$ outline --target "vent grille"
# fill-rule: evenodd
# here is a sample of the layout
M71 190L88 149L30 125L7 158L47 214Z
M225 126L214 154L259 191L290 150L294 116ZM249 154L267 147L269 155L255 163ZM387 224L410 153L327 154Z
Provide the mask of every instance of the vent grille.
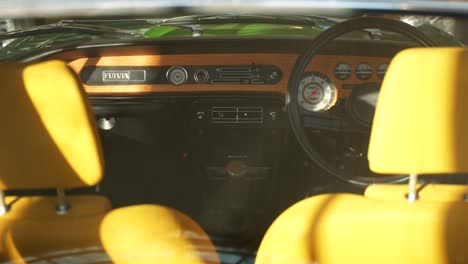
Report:
M232 80L228 79L221 80L219 79L214 79L216 80L212 80L211 83L216 84L248 84L249 82L249 80L230 79Z
M219 67L221 68L217 68L217 71L225 73L227 72L234 73L249 73L254 71L254 68L252 67Z
M224 79L237 79L248 78L252 78L257 77L253 74L249 73L221 73L219 76L219 78Z
M235 124L240 123L250 123L263 124L263 107L212 107L212 123L231 123Z

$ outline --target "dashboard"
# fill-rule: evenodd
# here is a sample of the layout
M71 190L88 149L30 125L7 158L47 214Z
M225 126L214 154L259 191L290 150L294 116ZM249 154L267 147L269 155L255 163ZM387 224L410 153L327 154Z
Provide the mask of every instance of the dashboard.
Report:
M198 221L210 232L216 234L244 234L248 237L263 233L269 225L281 198L277 192L287 179L288 184L306 192L307 186L314 186L323 179L319 177L307 177L312 173L319 176L323 173L309 163L291 133L288 114L285 109L290 78L299 57L310 45L310 39L253 39L249 37L223 40L198 39L149 41L145 43L78 47L71 50L63 50L47 55L47 59L59 59L65 61L78 76L88 94L100 128L109 179L120 181L121 190L107 182L103 183L102 188L115 204L124 205L128 200L128 171L139 178L146 177L152 180L135 180L143 185L136 193L156 193L151 181L177 179L192 182L183 185L195 192L202 205ZM353 91L361 90L368 92L366 85L380 86L386 68L395 54L407 45L380 41L353 41L333 41L317 54L308 65L300 87L303 91L297 99L304 101L304 126L310 134L311 141L326 158L338 164L344 164L353 175L367 175L367 160L361 149L366 149L368 127L360 128L371 113L366 104L350 104L351 99L361 97ZM351 118L335 119L350 106ZM233 163L244 169L237 172L231 169ZM171 201L162 201L158 198L155 202L171 205ZM352 133L340 133L349 126ZM192 205L182 211L195 210ZM359 120L356 126L346 124ZM171 191L167 197L175 197ZM127 199L119 204L121 197Z
M214 43L204 43L200 41L183 42L159 45L135 45L100 47L64 51L51 56L50 58L65 60L78 75L86 91L91 97L110 96L128 96L224 93L228 94L265 93L283 96L287 94L288 82L300 52L307 47L308 40L261 41L257 40L234 40L230 42ZM300 89L300 102L304 110L315 112L327 110L337 101L348 97L352 89L368 83L380 84L391 59L403 46L394 44L352 43L336 42L313 58L307 67Z
M165 92L211 92L216 91L239 92L270 92L286 94L288 79L298 55L290 54L200 54L198 55L160 55L126 56L108 56L96 58L82 58L70 61L69 66L80 76L86 91L90 94L135 94ZM347 56L319 55L308 65L308 70L327 76L340 91L345 89L347 85L355 85L365 82L380 82L391 58L386 58L362 56ZM147 77L155 74L158 77ZM338 93L345 95L346 91Z

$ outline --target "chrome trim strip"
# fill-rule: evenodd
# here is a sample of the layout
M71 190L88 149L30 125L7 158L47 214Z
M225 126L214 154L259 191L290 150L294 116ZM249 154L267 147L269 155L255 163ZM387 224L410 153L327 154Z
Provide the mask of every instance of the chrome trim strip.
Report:
M89 17L124 14L147 15L154 17L161 14L176 13L235 13L264 14L272 13L305 14L330 13L346 13L357 9L375 11L410 11L461 14L468 14L468 2L455 1L415 1L407 2L392 0L375 0L371 1L353 0L349 1L339 0L312 0L308 1L298 0L261 0L257 1L245 0L134 0L83 0L79 1L73 0L24 0L20 1L0 1L0 17L24 18L29 17L49 17L84 16Z

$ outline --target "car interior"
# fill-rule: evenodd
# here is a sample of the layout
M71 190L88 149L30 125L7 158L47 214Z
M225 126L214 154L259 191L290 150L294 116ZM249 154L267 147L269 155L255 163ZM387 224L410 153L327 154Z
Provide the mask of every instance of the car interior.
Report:
M285 36L187 37L140 40L102 41L91 44L40 50L0 64L0 111L5 114L0 140L0 263L295 263L468 263L468 190L466 183L468 148L467 91L468 50L463 47L443 47L419 29L397 19L375 16L365 16L343 21L323 31L315 38Z

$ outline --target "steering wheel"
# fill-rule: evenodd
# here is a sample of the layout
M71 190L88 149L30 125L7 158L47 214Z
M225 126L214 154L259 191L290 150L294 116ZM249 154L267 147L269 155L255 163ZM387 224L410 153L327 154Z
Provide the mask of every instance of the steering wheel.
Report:
M332 164L331 162L324 158L324 156L310 141L304 127L304 120L303 116L306 111L302 110L298 98L301 79L304 78L304 74L307 66L321 48L325 46L338 37L353 31L369 29L380 29L401 34L415 41L422 46L431 47L436 45L428 37L416 28L406 23L396 20L373 17L362 17L348 20L330 27L312 41L310 46L302 56L297 61L288 84L289 100L288 108L289 118L293 132L301 146L308 156L320 167L333 176L348 183L356 185L365 186L376 183L397 183L407 181L407 176L399 175L395 175L383 177L347 177L344 169Z

